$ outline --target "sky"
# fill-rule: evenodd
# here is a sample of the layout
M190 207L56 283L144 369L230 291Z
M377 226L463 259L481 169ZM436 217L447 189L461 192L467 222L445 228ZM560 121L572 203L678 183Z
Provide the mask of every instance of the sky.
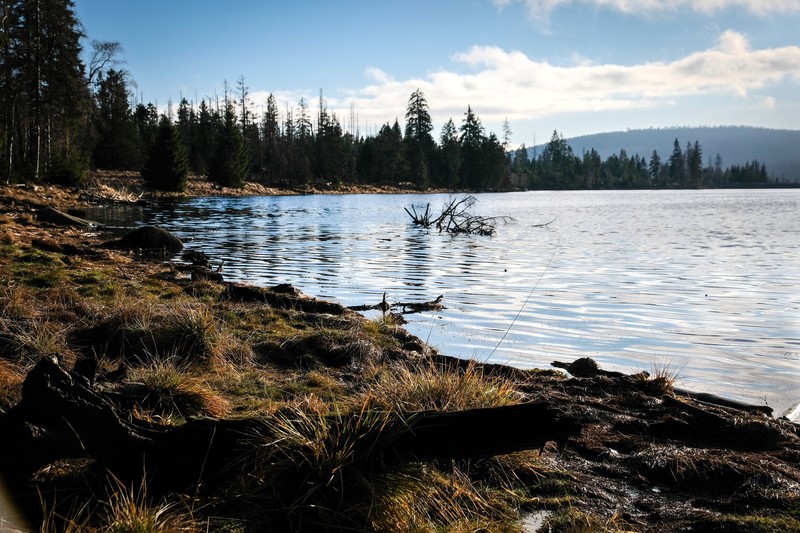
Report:
M442 125L450 118L459 126L469 105L487 130L502 137L504 120L509 122L512 146L547 142L555 129L568 138L593 133L655 127L741 125L800 130L800 0L295 0L282 2L259 0L75 0L75 10L84 27L86 55L93 40L120 42L126 69L135 83L135 98L166 111L170 102L222 99L226 82L232 91L243 76L254 110L260 112L271 92L282 110L295 109L303 96L316 111L321 93L326 107L337 115L345 130L374 135L383 123L403 122L410 93L419 88L427 99L437 139Z

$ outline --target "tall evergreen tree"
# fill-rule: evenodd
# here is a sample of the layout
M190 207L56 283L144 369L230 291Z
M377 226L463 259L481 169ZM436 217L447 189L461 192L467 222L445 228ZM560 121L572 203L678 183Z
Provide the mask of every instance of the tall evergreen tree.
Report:
M215 151L216 141L219 130L221 126L221 119L218 113L210 108L205 99L200 102L198 107L196 132L194 136L194 146L192 152L195 156L190 158L191 168L194 173L201 175L208 175L209 169L210 161Z
M479 118L476 116L469 105L468 109L462 122L459 139L461 148L461 157L462 161L460 174L462 186L473 188L477 188L482 186L481 166L482 160L481 156L484 142L484 131Z
M15 173L24 179L37 179L56 173L64 175L63 171L74 165L75 174L71 178L82 179L77 167L85 158L87 150L86 130L80 120L85 110L85 103L89 101L80 44L81 28L74 11L74 3L70 0L14 0L7 3L3 18L2 75L3 80L0 104L4 109L2 130L6 139L4 158L8 166L7 171Z
M702 175L703 171L702 164L702 150L699 141L695 141L694 145L688 145L687 150L687 171L690 187L697 188L702 185Z
M158 111L152 103L146 105L139 103L134 110L134 120L139 138L139 145L142 150L142 160L145 159L150 147L155 141L157 133L159 121L159 116Z
M602 161L597 151L593 148L584 154L583 161L584 182L583 187L587 189L593 189L595 186L601 174Z
M563 135L555 129L541 157L542 161L542 171L543 185L548 188L562 189L574 187L575 171L574 173L575 158L572 149L567 142Z
M685 180L685 166L684 155L679 142L676 137L673 147L673 151L668 161L669 176L671 184L678 184L683 185Z
M285 155L281 149L281 131L280 118L275 97L270 93L267 102L266 112L264 113L262 125L262 140L264 177L267 183L274 186L282 177L285 171L286 160Z
M104 75L101 73L98 80L96 97L97 107L94 123L97 134L97 140L93 152L93 162L98 168L111 169L133 169L140 168L142 164L141 153L139 145L140 141L129 102L129 95L127 79L123 72L111 69Z
M503 190L508 190L510 186L508 168L506 162L505 150L495 134L491 133L488 137L484 137L481 153L481 165L480 165L482 180L481 187L486 189Z
M648 167L649 172L654 182L658 182L660 175L662 166L661 159L657 151L655 149L651 156L650 161Z
M374 140L374 148L371 168L369 174L371 180L375 183L390 184L395 185L406 180L408 165L405 155L402 133L398 122L396 119L392 127L387 123L383 126Z
M436 147L435 142L431 134L433 127L427 102L423 93L418 89L411 94L407 105L405 117L406 123L404 140L406 148L406 158L408 162L410 179L422 188L427 188L430 184L430 176L433 167Z
M145 165L142 171L142 175L147 185L155 189L165 191L184 191L188 173L188 161L185 147L180 137L178 130L166 116L161 116L155 140L149 148Z
M446 187L455 187L458 183L462 161L461 160L461 145L458 136L458 130L451 117L443 126L440 136L440 145L438 161L438 177L439 185Z
M224 117L222 125L217 134L214 154L209 163L208 178L219 186L237 188L243 187L247 179L250 164L246 145L236 116L236 112L232 102L226 98L224 110Z

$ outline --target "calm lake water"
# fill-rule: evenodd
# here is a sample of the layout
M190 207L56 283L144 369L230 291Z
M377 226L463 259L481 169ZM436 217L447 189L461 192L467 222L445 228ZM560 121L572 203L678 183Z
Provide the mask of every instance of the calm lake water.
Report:
M385 291L389 301L429 301L443 294L447 310L409 316L406 328L446 354L525 367L548 367L552 360L570 361L582 356L593 356L604 368L632 372L667 367L679 374L678 386L771 406L779 414L800 398L800 190L714 190L710 191L538 192L477 195L476 214L512 216L517 222L500 226L492 237L441 234L412 226L402 207L430 205L437 213L448 195L344 195L195 199L132 214L142 222L159 224L179 234L190 249L202 250L225 262L225 278L264 286L289 282L306 293L348 305L377 304ZM547 227L534 227L553 220Z

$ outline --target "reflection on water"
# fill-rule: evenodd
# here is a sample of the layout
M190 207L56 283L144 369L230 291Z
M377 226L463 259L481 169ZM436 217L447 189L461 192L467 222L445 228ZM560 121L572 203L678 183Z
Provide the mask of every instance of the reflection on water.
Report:
M440 312L410 316L409 329L445 353L529 367L546 367L554 359L569 360L589 354L606 367L636 372L667 365L679 372L681 386L769 404L778 412L800 398L798 387L800 352L800 222L797 216L800 191L789 190L746 191L553 192L478 195L477 213L513 216L517 223L500 227L494 237L444 235L411 226L403 206L431 204L435 210L448 196L412 195L364 195L194 199L157 208L108 213L106 221L158 223L176 232L191 248L203 250L225 263L226 278L257 284L292 283L306 293L352 305L379 302L384 291L390 301L430 300L441 294L448 308ZM555 218L545 229L532 226Z

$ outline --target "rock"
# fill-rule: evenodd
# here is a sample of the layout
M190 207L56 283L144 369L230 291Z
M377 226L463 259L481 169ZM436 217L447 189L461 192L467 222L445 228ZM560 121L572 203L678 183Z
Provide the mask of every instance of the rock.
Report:
M144 226L134 230L118 240L106 243L107 246L129 249L164 249L171 252L177 252L183 249L183 244L181 240L168 231L157 226Z
M51 207L43 207L37 211L37 218L41 221L63 226L68 226L84 228L90 228L98 226L95 222L68 214Z

